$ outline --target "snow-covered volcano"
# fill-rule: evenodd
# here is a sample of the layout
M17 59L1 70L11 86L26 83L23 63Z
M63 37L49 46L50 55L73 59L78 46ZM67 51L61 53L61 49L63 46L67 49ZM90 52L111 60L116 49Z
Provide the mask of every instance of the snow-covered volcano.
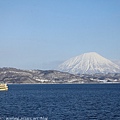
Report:
M91 53L85 53L81 55L74 57L66 61L58 66L58 69L62 71L71 73L76 74L87 74L102 73L116 73L120 72L120 67L114 63L107 59L94 52L89 52Z

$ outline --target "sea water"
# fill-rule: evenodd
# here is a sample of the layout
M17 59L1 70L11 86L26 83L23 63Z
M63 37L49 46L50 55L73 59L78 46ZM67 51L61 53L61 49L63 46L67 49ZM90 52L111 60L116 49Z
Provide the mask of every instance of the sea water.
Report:
M30 85L25 84L23 85L8 85L9 89L8 91L0 92L0 120L120 120L120 84L28 84Z

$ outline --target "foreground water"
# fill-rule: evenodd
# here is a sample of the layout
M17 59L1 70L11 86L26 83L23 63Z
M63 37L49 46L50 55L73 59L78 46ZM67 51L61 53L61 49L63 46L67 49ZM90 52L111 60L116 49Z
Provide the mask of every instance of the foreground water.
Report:
M120 84L44 84L40 85L9 85L9 90L6 92L0 92L0 120L6 119L8 120L13 118L18 119L24 119L22 118L30 119L37 118L35 119L45 118L48 120L119 120L120 118Z

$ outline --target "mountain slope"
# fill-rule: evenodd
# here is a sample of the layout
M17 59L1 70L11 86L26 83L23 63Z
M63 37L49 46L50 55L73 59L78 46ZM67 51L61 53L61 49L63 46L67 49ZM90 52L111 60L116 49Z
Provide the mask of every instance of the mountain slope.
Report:
M46 83L44 84L50 83L48 84L57 83L88 83L120 83L120 73L116 73L100 74L92 74L76 75L65 72L62 72L54 70L24 70L13 68L0 68L0 83L14 84L27 84L25 83L34 84L41 84Z
M69 73L57 71L55 70L24 70L13 68L0 68L0 83L33 83L31 84L36 83L66 83L72 81L76 81L76 79L78 83L81 82L83 82L80 76L74 75Z
M70 59L59 65L58 69L62 71L68 72L76 74L87 74L102 73L115 73L120 72L120 67L114 63L107 59L94 52L89 52L91 53L85 53L83 54Z

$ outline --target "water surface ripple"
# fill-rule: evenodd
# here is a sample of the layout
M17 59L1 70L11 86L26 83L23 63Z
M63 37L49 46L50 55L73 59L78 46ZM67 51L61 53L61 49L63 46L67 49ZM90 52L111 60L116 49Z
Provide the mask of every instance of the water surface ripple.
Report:
M0 118L13 117L46 117L50 120L119 120L120 118L120 84L45 84L39 85L9 85L9 90L6 92L0 92Z

